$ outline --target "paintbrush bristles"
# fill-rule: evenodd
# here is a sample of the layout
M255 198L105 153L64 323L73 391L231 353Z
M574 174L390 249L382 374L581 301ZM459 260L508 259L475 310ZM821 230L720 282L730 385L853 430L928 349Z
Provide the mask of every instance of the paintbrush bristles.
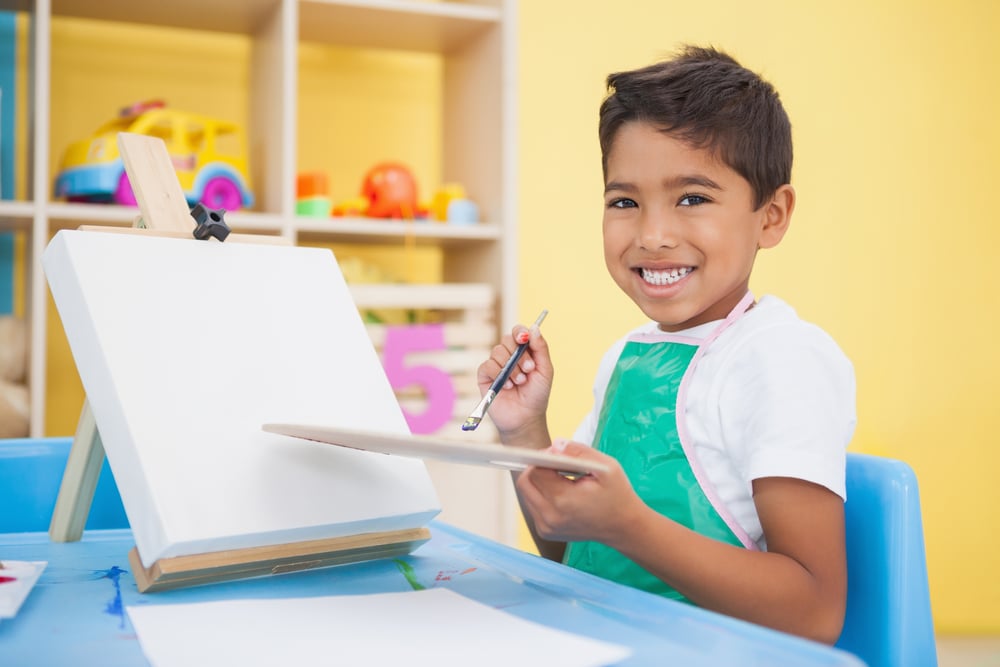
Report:
M489 390L474 410L467 419L462 426L462 431L469 431L476 430L496 394L493 390Z

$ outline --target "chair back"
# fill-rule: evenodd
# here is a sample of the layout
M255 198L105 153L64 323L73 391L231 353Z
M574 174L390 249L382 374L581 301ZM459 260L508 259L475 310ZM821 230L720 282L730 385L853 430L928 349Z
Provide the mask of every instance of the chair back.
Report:
M41 438L37 439L0 439L0 533L21 532L44 532L48 530L73 438ZM98 481L85 529L129 528L128 523L115 482L105 459Z
M846 476L847 499L845 509L848 586L847 608L844 627L837 646L858 656L870 667L937 667L936 645L931 611L917 479L911 467L902 461L862 454L848 453Z

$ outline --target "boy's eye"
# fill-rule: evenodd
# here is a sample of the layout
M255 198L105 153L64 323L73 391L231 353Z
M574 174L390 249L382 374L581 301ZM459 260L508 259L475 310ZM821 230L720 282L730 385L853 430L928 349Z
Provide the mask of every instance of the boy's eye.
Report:
M608 207L617 208L633 208L638 206L632 199L626 198L615 198L608 203Z
M681 206L695 206L709 202L710 200L703 196L695 194L687 194L682 196L678 203Z

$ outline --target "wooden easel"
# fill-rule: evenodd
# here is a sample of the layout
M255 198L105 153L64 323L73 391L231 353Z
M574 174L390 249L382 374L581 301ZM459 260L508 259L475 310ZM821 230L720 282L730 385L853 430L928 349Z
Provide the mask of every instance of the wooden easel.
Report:
M146 592L301 570L407 554L431 537L428 528L418 528L316 540L289 544L230 550L160 559L148 568L143 566L136 547L129 552L129 560L139 591ZM193 235L194 223L165 145L161 139L133 134L119 133L118 144L141 214L131 228L82 226L80 230L143 234L196 240ZM49 527L50 540L57 542L77 541L81 538L93 499L105 452L89 402L85 400ZM226 242L287 243L282 237L229 233Z

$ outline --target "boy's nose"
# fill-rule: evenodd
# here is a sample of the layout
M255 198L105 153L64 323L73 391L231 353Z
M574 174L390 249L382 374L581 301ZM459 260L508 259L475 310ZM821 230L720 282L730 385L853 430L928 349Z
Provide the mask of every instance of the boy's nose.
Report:
M647 211L641 216L638 239L642 248L648 250L655 250L661 248L672 248L678 246L678 230L676 221L665 211Z

